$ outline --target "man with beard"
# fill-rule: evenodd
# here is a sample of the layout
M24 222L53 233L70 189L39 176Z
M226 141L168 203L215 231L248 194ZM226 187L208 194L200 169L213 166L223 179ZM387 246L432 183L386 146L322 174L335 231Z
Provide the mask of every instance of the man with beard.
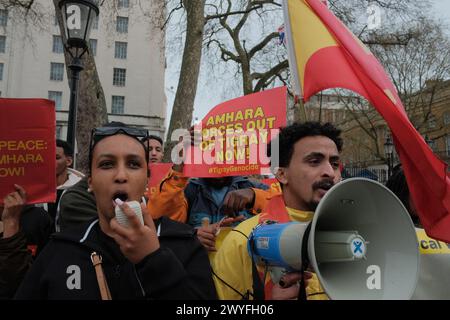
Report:
M279 147L278 155L271 155L272 166L274 162L274 156L279 156L279 167L275 168L275 173L282 189L282 194L272 195L263 213L243 222L231 232L224 241L215 258L213 267L215 284L220 299L294 299L298 297L299 289L298 283L303 275L299 273L288 273L283 275L279 283L274 283L269 279L265 281L264 269L256 268L249 254L247 248L248 236L256 226L267 221L286 222L294 221L303 222L311 221L319 202L329 189L341 180L339 153L343 144L339 130L329 123L306 122L301 124L296 123L292 125L281 129L278 137ZM305 271L306 293L308 299L327 299L315 274Z

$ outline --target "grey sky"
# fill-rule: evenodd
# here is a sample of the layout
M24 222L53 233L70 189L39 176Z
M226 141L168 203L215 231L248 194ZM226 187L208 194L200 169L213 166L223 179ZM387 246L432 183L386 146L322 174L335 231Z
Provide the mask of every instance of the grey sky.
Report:
M222 102L236 97L232 93L228 96L224 96L218 93L223 91L218 89L222 84L223 80L216 86L209 78L208 80L204 73L200 75L200 76L194 110L194 118L197 117L201 119L216 105ZM176 85L178 80L178 74L180 66L180 61L168 61L168 67L166 73L166 84L167 106L167 115L170 116L176 89ZM433 5L432 12L446 24L447 32L450 37L450 0L429 0ZM170 119L166 119L166 128L168 126Z
M447 23L450 25L450 0L431 0L434 4L434 11L437 17L441 18ZM450 30L446 30L448 31L449 34Z

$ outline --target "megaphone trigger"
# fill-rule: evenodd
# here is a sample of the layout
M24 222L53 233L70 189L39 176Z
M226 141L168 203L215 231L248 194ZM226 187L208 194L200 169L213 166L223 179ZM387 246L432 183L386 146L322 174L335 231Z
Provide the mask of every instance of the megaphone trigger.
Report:
M286 269L278 267L268 267L268 270L270 274L270 277L272 281L274 284L282 282L282 279L283 277L286 273ZM279 284L282 288L284 285Z

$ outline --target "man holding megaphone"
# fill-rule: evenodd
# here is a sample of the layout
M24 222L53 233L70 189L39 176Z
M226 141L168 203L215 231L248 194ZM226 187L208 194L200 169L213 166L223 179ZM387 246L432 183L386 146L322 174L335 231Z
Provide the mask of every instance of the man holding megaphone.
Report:
M279 135L272 143L279 146L279 165L273 165L277 160L272 154L271 161L282 189L281 193L270 198L263 213L242 223L227 236L213 262L216 288L220 298L225 299L253 298L260 299L410 299L413 293L418 279L419 255L416 236L413 224L405 207L395 195L380 183L364 178L352 178L341 182L339 153L342 147L340 131L330 124L322 125L313 121L282 128Z
M301 274L297 272L284 274L277 283L267 281L270 276L265 277L264 272L258 266L258 275L253 272L256 268L248 252L247 247L248 238L254 227L266 221L287 222L291 221L308 222L313 218L314 211L322 198L331 187L341 180L339 152L342 148L343 142L339 135L341 131L330 124L322 124L315 122L307 122L301 124L297 123L281 129L278 138L279 151L277 155L271 155L272 166L274 163L274 156L279 156L279 165L275 173L282 188L282 193L272 196L264 213L241 223L235 230L228 235L217 254L213 265L215 274L214 278L218 294L221 299L263 298L268 299L294 299L298 297ZM306 292L309 299L326 299L327 297L320 285L316 275L312 273L304 272L303 277L307 285ZM265 284L260 283L262 278L266 278Z

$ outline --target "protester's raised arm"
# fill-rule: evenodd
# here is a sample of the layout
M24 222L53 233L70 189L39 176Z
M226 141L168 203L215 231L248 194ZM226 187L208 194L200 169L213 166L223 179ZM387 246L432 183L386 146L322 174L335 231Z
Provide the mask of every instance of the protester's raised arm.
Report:
M8 238L13 236L19 232L20 226L20 219L22 210L26 202L26 193L24 189L19 185L15 185L16 191L12 192L5 196L4 201L4 208L2 213L3 229L3 238Z

